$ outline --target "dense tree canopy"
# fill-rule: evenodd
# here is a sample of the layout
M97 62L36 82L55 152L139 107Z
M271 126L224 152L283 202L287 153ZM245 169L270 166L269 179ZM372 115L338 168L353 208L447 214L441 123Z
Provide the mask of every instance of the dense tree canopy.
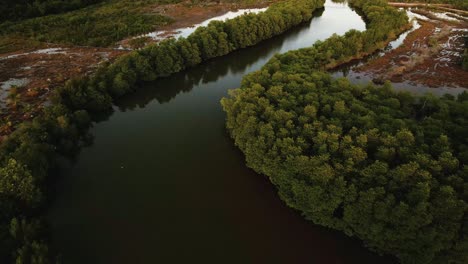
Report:
M36 17L19 21L7 21L2 24L0 20L0 37L6 41L20 37L31 39L42 42L59 43L78 45L95 46L108 46L127 37L152 31L157 26L167 25L172 19L159 13L149 13L145 10L149 5L160 4L170 2L177 2L181 0L141 0L137 1L125 0L108 0L101 3L81 8L73 11L60 14ZM66 2L75 2L73 1L63 1Z
M72 112L62 105L56 105L47 109L43 116L37 118L31 123L25 123L6 140L0 146L0 263L47 263L51 259L45 239L46 235L43 226L43 222L37 215L45 205L46 183L50 180L48 174L53 165L54 154L69 153L78 147L76 144L89 126L91 120L85 111L78 111Z
M261 70L245 77L240 89L232 91L229 99L223 99L222 104L227 114L227 127L237 146L244 152L248 166L265 175L277 186L281 198L290 206L302 212L305 217L315 223L340 230L360 238L371 248L379 252L397 256L404 263L468 263L468 257L468 113L468 93L463 93L456 98L448 95L440 98L429 95L417 97L409 93L395 91L387 84L381 87L351 85L347 79L334 80L324 70L337 64L373 51L405 25L404 16L386 6L385 1L353 0L352 4L361 8L369 23L367 32L351 31L341 37L335 36L312 47L276 56Z
M449 97L439 98L429 95L418 98L408 93L394 93L388 84L381 88L353 86L346 79L334 80L327 74L319 72L308 74L294 74L266 68L246 78L241 89L232 92L232 98L222 102L228 117L227 126L238 147L245 153L248 166L269 177L278 188L281 198L290 206L301 211L307 219L319 224L345 231L349 235L355 235L364 240L368 246L381 252L394 254L404 263L450 263L446 260L466 263L467 234L463 222L467 221L468 177L468 94L464 93L457 98Z

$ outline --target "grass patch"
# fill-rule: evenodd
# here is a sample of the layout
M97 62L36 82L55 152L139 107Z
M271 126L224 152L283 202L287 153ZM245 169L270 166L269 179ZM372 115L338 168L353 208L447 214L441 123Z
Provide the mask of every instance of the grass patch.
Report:
M0 37L0 54L2 54L12 52L23 49L29 49L38 48L42 46L42 43L38 41L34 40L29 40L24 38L12 37Z
M145 13L144 8L152 5L174 3L180 2L182 0L143 0L139 1L123 0L110 0L105 2L63 14L53 15L29 19L15 23L7 22L0 24L0 38L5 39L18 38L25 38L37 41L78 45L103 47L111 45L116 42L127 37L147 32L152 30L156 27L171 23L172 19L163 15ZM0 42L8 42L6 41L0 39Z

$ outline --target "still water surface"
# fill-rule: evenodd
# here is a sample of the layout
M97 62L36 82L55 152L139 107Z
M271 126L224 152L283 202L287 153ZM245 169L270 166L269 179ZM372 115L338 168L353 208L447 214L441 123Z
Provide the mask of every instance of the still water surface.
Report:
M229 89L239 87L243 76L261 67L276 53L309 46L319 39L326 39L334 33L341 34L350 29L365 30L365 25L359 16L346 5L327 2L326 7L311 22L261 44L209 62L189 70L146 85L136 93L126 97L118 103L114 113L106 121L98 123L91 131L95 138L94 144L84 149L73 164L62 169L55 200L49 213L54 245L63 255L63 263L109 263L113 264L160 263L392 263L392 261L369 252L357 241L337 232L308 223L296 212L286 207L279 199L274 188L265 177L257 174L246 167L243 157L230 140L224 126L225 117L219 102Z

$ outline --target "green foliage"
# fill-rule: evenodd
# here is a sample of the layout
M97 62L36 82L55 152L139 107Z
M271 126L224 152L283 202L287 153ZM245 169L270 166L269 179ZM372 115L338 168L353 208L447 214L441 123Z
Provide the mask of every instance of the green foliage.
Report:
M406 14L388 6L384 0L371 1L363 0L351 0L350 4L362 11L368 23L367 30L363 32L355 30L351 30L342 36L334 35L326 40L318 42L312 47L289 52L275 57L270 63L275 64L279 62L283 70L287 70L287 68L295 69L294 72L308 72L312 69L329 69L357 58L361 58L385 47L390 40L392 40L410 26Z
M145 13L144 8L149 5L176 1L148 0L139 1L121 0L109 0L97 5L91 6L63 14L40 17L17 22L6 22L0 25L0 35L11 38L13 36L30 38L38 41L93 46L109 46L117 41L133 35L141 34L152 30L157 26L165 25L173 21L169 18L158 14L149 14Z
M14 159L10 159L7 163L5 167L0 168L0 195L5 199L10 199L14 201L31 206L31 205L39 203L41 194L35 185L34 180L31 174L26 167L19 164Z
M38 264L44 264L51 263L49 253L48 246L42 241L37 239L44 236L44 230L43 225L40 221L36 220L29 222L24 219L18 220L20 219L14 218L10 224L10 234L17 242L18 240L20 246L17 251L13 254L13 258L16 264L25 264L29 263Z
M22 124L20 128L11 134L0 146L0 209L1 213L0 218L0 262L5 263L10 263L14 260L18 263L47 263L50 258L47 246L43 240L45 236L42 222L35 217L37 211L44 206L44 197L45 185L48 180L48 172L54 165L53 161L55 154L64 154L73 152L78 146L81 137L89 127L90 118L85 110L74 111L60 104L55 104L45 110L44 115L38 117L31 122Z
M396 255L403 263L431 263L434 259L444 257L455 263L465 263L467 255L455 249L461 243L466 243L466 234L462 230L468 208L468 165L468 101L463 99L466 93L458 98L438 98L428 95L418 98L406 93L395 93L388 85L381 88L353 86L345 79L333 80L328 74L317 72L298 74L291 72L273 71L268 67L245 78L242 89L232 91L230 99L223 99L222 103L227 115L227 126L238 147L245 153L248 166L265 175L277 186L281 198L290 206L301 211L306 218L318 224L345 231L349 235L354 235L364 240L368 246L383 253Z
M387 7L385 1L354 0L350 3L359 8L368 20L367 32L350 31L343 36L334 36L311 47L276 56L259 71L245 77L241 88L230 93L230 98L221 100L227 115L227 127L237 146L244 152L248 166L260 173L267 175L276 186L282 199L314 223L337 229L363 240L371 248L382 253L395 255L404 263L468 263L468 229L468 137L468 92L457 97L449 96L438 98L431 95L417 97L410 94L394 92L388 84L379 88L371 86L361 87L353 85L345 79L333 80L330 75L320 71L374 51L405 28L407 21L406 15Z
M315 223L343 231L347 234L362 239L370 248L382 253L395 255L404 263L468 263L468 235L466 226L468 216L468 92L455 97L447 95L441 98L429 95L419 97L403 92L394 92L388 84L381 87L352 85L347 79L334 79L322 70L374 51L404 28L407 22L406 16L386 5L385 1L352 0L351 4L360 8L368 21L367 32L350 31L341 37L335 36L312 47L276 56L260 70L245 77L240 89L231 91L229 99L223 99L222 104L227 114L227 127L236 145L244 152L248 166L265 175L277 186L280 197L290 206L302 212L305 217Z

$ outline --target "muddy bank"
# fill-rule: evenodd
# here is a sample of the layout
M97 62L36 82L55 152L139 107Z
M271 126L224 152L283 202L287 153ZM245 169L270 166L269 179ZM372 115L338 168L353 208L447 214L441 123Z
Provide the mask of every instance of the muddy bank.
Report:
M371 76L374 81L378 83L382 83L387 80L396 83L408 83L414 85L421 85L431 87L457 87L468 88L468 73L461 68L460 61L463 52L464 42L463 36L468 35L468 23L461 20L453 21L449 21L436 15L430 16L424 16L429 11L414 10L410 11L425 17L421 20L418 16L420 27L409 34L398 48L389 51L381 56L369 61L369 62L352 70L356 73L367 76Z
M106 61L112 60L126 52L113 49L81 47L65 47L51 46L54 48L47 48L28 52L24 52L9 54L0 58L0 138L12 132L18 124L27 120L31 119L41 113L43 108L49 100L50 95L53 90L61 86L68 80L74 77L91 73L100 64Z
M160 5L153 7L147 7L148 12L157 13L162 14L171 18L176 21L168 25L158 28L156 32L167 32L166 36L161 34L162 39L169 37L175 32L179 31L181 29L191 27L212 18L226 14L229 12L236 12L242 9L257 9L264 8L275 2L280 0L263 0L259 1L253 1L250 3L228 3L222 2L218 3L214 2L202 3L197 5L191 4L191 1L187 1L177 4ZM136 37L134 37L123 40L119 44L126 48L133 48L129 42ZM148 43L160 41L161 38L150 38L146 40ZM140 36L145 38L145 35Z
M437 4L419 3L409 3L393 2L389 2L387 3L391 6L400 7L442 7L453 8L453 6L449 4Z
M387 2L390 6L406 8L417 7L427 8L436 9L453 12L462 15L468 15L468 11L457 9L452 5L448 4L438 4L418 3L409 3L391 2Z

